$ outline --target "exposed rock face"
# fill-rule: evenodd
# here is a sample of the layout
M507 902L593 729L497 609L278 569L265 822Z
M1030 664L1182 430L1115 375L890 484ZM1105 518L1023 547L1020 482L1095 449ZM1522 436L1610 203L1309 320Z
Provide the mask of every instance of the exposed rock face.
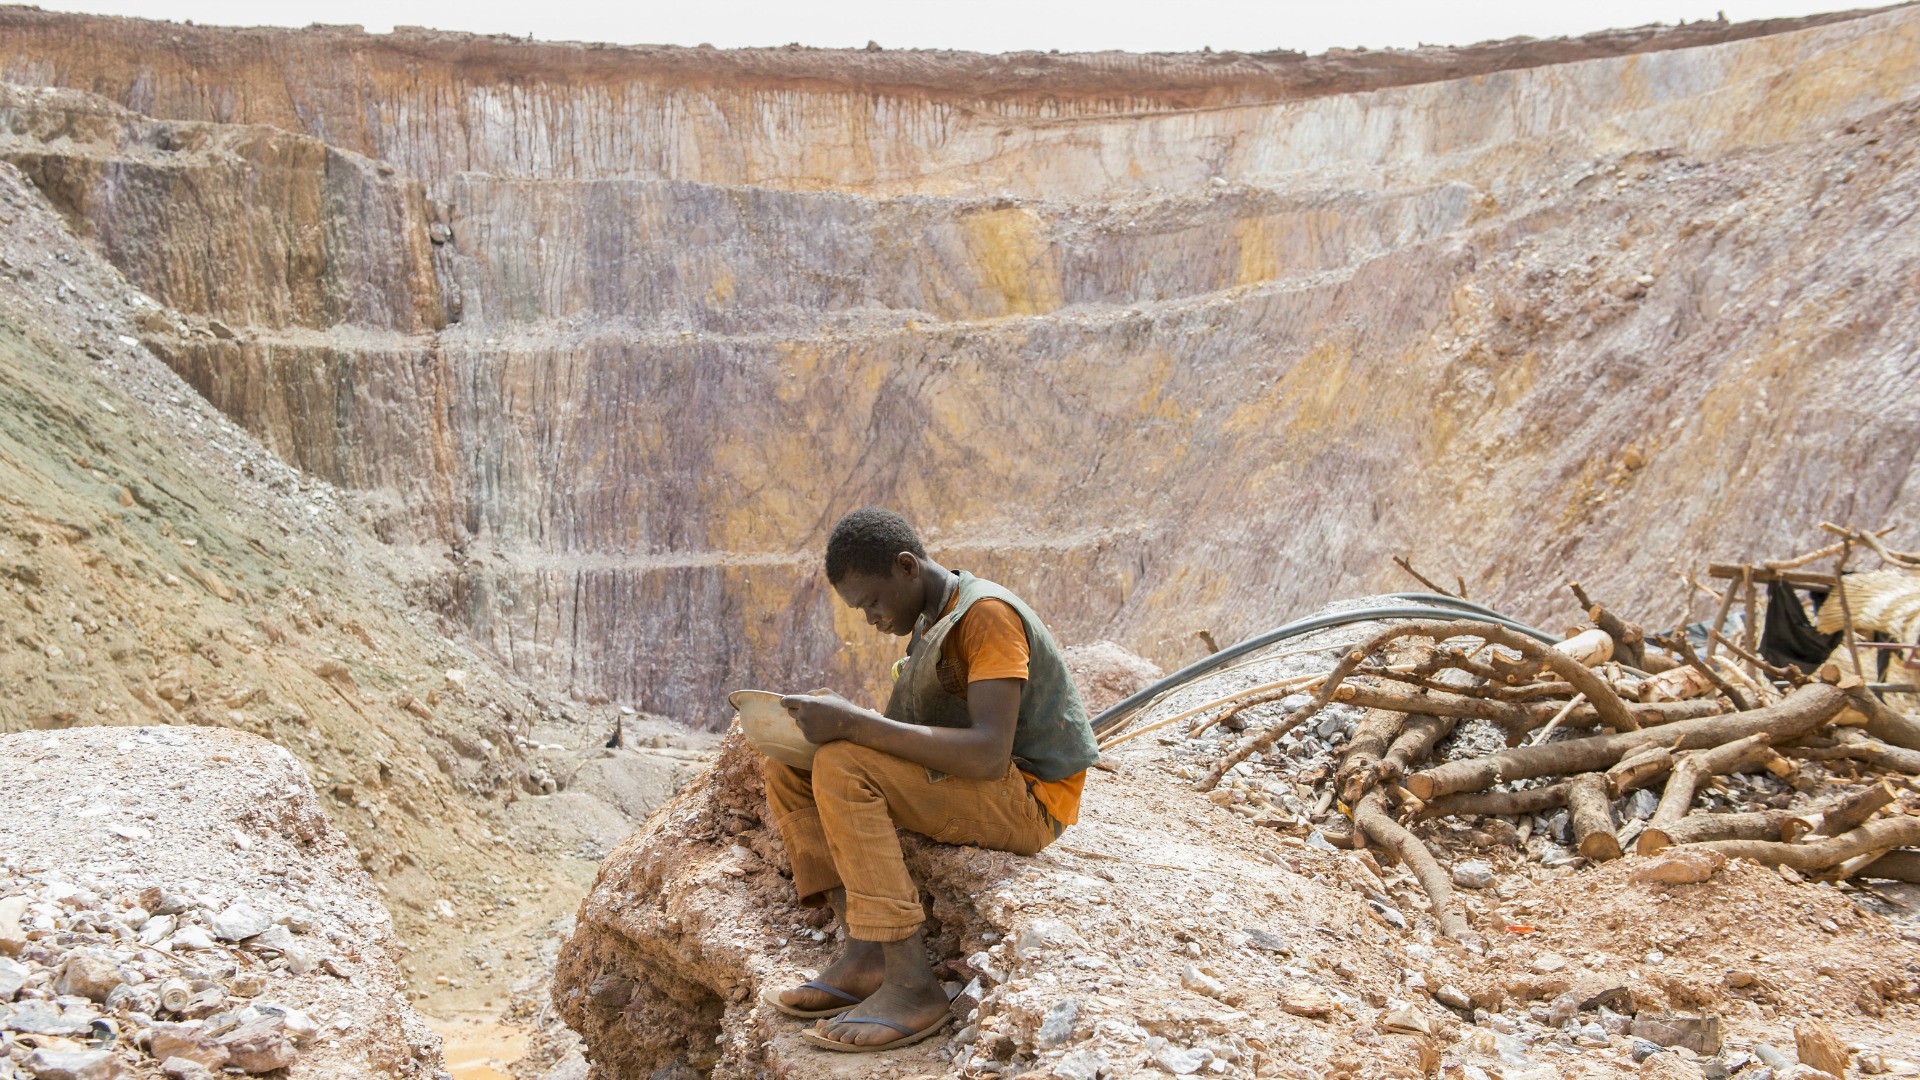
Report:
M250 1075L282 1069L289 1079L344 1077L425 1080L440 1073L439 1041L405 1000L391 920L343 835L333 828L293 755L253 735L227 731L140 727L0 734L0 785L8 794L8 811L0 820L0 898L25 897L23 965L30 973L15 1007L0 996L0 1030L84 1036L101 1017L119 1033L102 1058L73 1076L151 1076L167 1059L184 1058L215 1069L230 1062ZM205 939L235 905L258 909L265 925L227 945ZM26 1047L9 1041L0 1051L0 1066L14 1047L32 1076L66 1075L35 1069ZM48 991L91 999L91 1004L46 1001ZM48 1021L23 1022L24 1010L48 1010Z
M584 707L552 701L500 671L411 601L409 560L374 537L352 495L285 465L140 346L136 334L216 337L208 324L157 305L71 232L15 167L0 162L0 636L0 734L88 725L229 727L274 740L301 758L314 791L382 890L426 986L445 976L476 1005L506 989L524 966L500 956L569 908L592 867L579 848L602 849L667 794L684 763L658 759L665 751L600 749L613 720L589 721ZM635 740L662 734L656 722L629 722ZM237 910L231 929L249 928Z
M524 675L707 723L725 688L819 683L871 690L888 649L839 612L814 567L835 514L863 502L895 505L926 526L941 555L1028 593L1066 641L1109 638L1168 667L1195 655L1194 629L1239 638L1337 596L1404 586L1386 557L1404 551L1521 616L1551 621L1561 602L1511 585L1570 570L1607 602L1665 621L1682 613L1667 572L1674 560L1789 549L1816 516L1879 521L1911 493L1920 432L1915 281L1920 14L1911 8L1834 21L1383 57L991 60L964 56L597 49L432 35L214 31L10 10L0 15L0 77L103 93L8 91L0 104L0 147L111 260L206 333L159 325L140 334L200 391L296 464L374 497L381 534L436 559L424 592Z

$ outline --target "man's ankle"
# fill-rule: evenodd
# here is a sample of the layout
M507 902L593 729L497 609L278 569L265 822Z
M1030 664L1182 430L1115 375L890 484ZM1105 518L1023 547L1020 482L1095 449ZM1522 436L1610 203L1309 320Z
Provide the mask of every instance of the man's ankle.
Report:
M923 930L916 930L911 936L897 941L880 943L885 962L886 982L899 986L914 987L939 986L927 956Z

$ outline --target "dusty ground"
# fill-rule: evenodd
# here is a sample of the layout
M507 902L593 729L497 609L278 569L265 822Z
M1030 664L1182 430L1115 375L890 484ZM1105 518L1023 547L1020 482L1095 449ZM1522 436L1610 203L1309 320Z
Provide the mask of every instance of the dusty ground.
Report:
M141 1043L170 1024L206 1032L229 1031L277 1009L300 1013L277 1037L296 1047L289 1078L432 1077L439 1071L438 1042L405 998L391 918L343 835L329 824L300 764L286 751L248 733L188 728L120 727L0 735L0 783L9 807L0 820L0 905L12 896L27 899L20 937L0 946L29 972L25 985L0 995L0 1074L26 1065L32 1048L83 1047L90 1023L114 1025L109 1049L138 1077L158 1077L160 1064ZM80 955L104 964L104 981L83 991L65 979ZM190 1005L167 1008L164 987L177 978L193 995ZM27 1009L49 1004L69 1027L27 1021ZM244 909L259 916L241 935L224 921Z
M1083 822L1034 858L911 842L910 863L927 890L935 952L957 984L981 980L980 1013L957 1022L954 1036L877 1060L821 1054L798 1040L799 1024L756 1003L761 987L786 985L826 962L835 946L817 936L819 917L794 907L777 836L766 823L753 751L730 740L716 768L610 855L561 960L554 996L563 1016L586 1036L599 1078L644 1077L676 1059L726 1077L1119 1076L1193 1072L1252 1077L1475 1075L1534 1077L1639 1075L1631 1038L1617 1029L1632 1012L1718 1015L1727 1048L1718 1058L1669 1049L1645 1067L1670 1075L1758 1075L1754 1048L1763 1043L1792 1055L1793 1021L1820 1016L1843 1038L1894 1060L1920 1060L1920 922L1873 896L1738 864L1703 884L1672 887L1629 882L1634 858L1597 868L1539 865L1519 849L1484 854L1457 836L1451 842L1494 862L1494 882L1470 904L1479 939L1464 946L1435 936L1420 889L1406 871L1265 826L1194 791L1184 777L1213 742L1145 737L1113 752L1114 772L1093 772ZM1321 768L1345 736L1336 723L1252 773L1294 799L1289 777ZM1299 654L1235 673L1248 682L1325 666L1325 655ZM1554 1012L1614 989L1611 1011ZM1154 711L1167 716L1188 704L1175 697ZM1457 1009L1440 1002L1442 987L1461 999ZM1320 638L1350 642L1357 628Z

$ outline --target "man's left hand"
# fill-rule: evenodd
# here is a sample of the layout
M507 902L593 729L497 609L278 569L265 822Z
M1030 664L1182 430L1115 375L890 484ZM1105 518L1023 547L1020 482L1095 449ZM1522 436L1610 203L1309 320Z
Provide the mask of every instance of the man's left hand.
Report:
M819 745L847 738L864 713L860 708L831 690L819 690L808 694L784 696L781 703L795 719L808 741Z

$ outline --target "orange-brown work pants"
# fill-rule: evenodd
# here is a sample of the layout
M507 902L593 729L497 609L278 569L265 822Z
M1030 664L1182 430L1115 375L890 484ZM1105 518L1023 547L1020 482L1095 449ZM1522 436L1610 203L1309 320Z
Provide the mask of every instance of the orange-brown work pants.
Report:
M968 844L1026 855L1036 853L1056 839L1057 829L1010 761L1004 776L994 780L972 780L949 776L931 781L925 767L843 740L823 745L816 751L810 773L768 759L764 771L769 808L790 857L796 890L804 907L824 906L829 890L845 886L848 934L862 941L892 942L910 937L925 920L917 889L906 868L896 826L948 843Z

